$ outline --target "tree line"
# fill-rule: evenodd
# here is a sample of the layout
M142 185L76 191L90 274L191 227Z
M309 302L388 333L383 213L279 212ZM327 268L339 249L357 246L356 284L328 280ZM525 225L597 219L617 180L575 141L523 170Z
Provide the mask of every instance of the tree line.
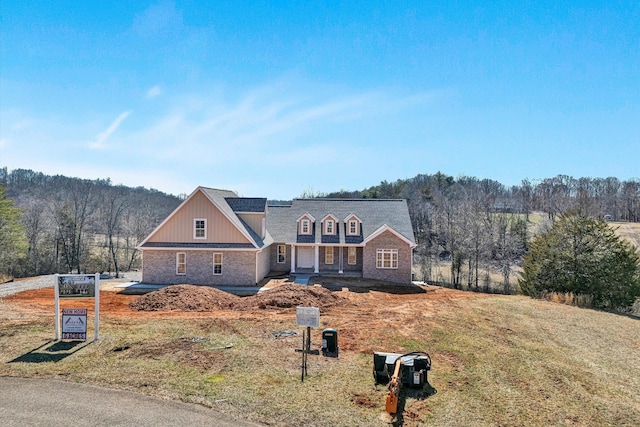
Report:
M510 293L516 290L514 273L520 269L524 255L529 251L530 242L538 227L547 226L564 213L576 211L593 218L640 222L640 179L621 181L616 178L575 178L563 175L536 181L523 180L520 184L509 187L493 180L462 176L455 178L439 172L431 175L423 174L408 179L386 182L358 191L343 190L327 194L307 194L303 196L342 198L406 198L417 243L415 264L419 279L451 286L455 288ZM0 167L0 186L5 188L4 196L0 191L0 274L18 277L69 271L98 272L127 270L140 267L139 252L134 248L185 198L142 187L133 188L112 184L109 179L86 180L19 169L10 172Z
M412 178L390 182L384 181L379 184L360 191L339 191L318 196L333 198L403 198L407 200L409 211L418 245L415 257L415 264L422 279L456 288L481 291L511 293L517 291L513 277L515 271L519 271L533 235L538 228L547 227L558 217L569 212L579 212L583 215L602 220L640 222L640 180L621 181L616 178L575 178L563 175L537 181L523 180L520 185L506 186L493 180L462 176L457 178L439 172L431 175L418 175ZM532 219L533 212L542 213L543 218Z
M6 168L0 168L0 206L4 206L0 212L0 236L10 236L10 241L3 245L0 268L0 275L19 277L68 272L115 272L117 276L122 271L140 268L140 256L136 246L181 202L181 198L152 189L140 187L132 188L120 185L113 185L109 179L86 180L58 175L51 176L25 169L16 169L9 173Z

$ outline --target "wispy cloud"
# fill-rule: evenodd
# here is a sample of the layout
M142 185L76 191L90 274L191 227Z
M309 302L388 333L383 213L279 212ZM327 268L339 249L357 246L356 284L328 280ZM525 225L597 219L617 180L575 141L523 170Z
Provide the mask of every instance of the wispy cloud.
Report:
M156 97L160 95L161 93L161 88L157 85L155 86L154 86L147 91L146 96L148 99Z
M95 140L89 143L89 148L94 149L105 149L105 144L108 139L118 128L121 124L132 112L131 110L122 113L114 120L106 130L98 134Z

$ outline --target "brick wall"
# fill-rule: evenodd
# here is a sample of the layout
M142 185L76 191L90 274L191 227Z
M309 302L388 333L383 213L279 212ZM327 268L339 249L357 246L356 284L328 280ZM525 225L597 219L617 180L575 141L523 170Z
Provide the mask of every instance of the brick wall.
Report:
M244 286L252 286L256 284L256 256L254 251L192 251L166 250L143 250L143 266L142 279L143 283L164 284L229 285ZM176 275L176 255L179 251L186 253L186 275ZM222 275L213 275L213 256L215 252L223 253Z
M352 265L348 264L348 247L343 247L343 271L362 271L363 267L363 248L359 247L356 248L356 264Z
M382 280L399 283L411 283L411 277L412 249L408 244L390 231L386 231L379 236L367 243L363 253L363 278ZM378 269L376 266L376 257L377 249L398 249L398 269Z
M285 245L285 263L277 263L277 246L283 243L273 243L270 248L270 267L271 271L278 272L289 272L291 267L291 245Z

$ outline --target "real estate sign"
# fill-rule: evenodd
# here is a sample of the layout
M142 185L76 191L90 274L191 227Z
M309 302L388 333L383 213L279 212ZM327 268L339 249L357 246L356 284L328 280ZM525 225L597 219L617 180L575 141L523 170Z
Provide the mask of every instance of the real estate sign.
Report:
M95 291L96 275L58 275L58 296L61 298L93 298L95 295Z
M87 308L80 309L74 308L62 308L62 339L86 340L87 324Z
M98 340L99 334L99 301L100 275L97 273L93 275L78 274L58 275L55 276L54 292L55 328L55 340L64 339L79 339L86 340L87 324L87 309L74 309L64 308L62 311L62 321L60 314L60 298L94 298L94 340ZM60 333L62 328L62 336Z

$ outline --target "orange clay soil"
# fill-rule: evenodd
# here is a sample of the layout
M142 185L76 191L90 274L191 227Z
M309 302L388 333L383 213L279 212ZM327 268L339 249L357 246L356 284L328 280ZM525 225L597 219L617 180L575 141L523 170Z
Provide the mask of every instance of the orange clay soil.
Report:
M211 288L189 285L176 285L143 295L123 295L112 285L105 283L100 289L100 317L105 319L124 318L201 318L234 319L264 321L270 319L295 319L296 306L315 306L320 308L322 325L341 330L341 350L372 351L380 349L360 348L364 338L383 329L394 330L403 335L412 333L411 325L421 318L423 326L425 322L437 322L438 313L450 312L462 300L488 297L488 295L431 286L399 285L356 279L313 278L310 286L295 285L288 281L272 280L265 287L271 288L251 297L239 297ZM25 314L42 315L53 314L54 308L53 287L21 292L3 298L4 309L16 310ZM93 315L94 299L60 299L60 307L65 308L88 308L89 315Z

